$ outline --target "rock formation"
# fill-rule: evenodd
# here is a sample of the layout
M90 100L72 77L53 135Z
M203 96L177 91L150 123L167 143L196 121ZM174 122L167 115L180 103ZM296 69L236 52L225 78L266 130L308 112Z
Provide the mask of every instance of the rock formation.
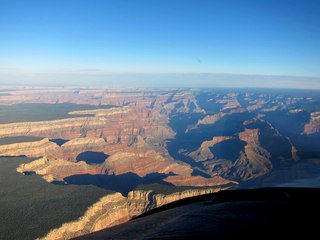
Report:
M197 125L204 125L213 124L223 118L226 114L227 113L220 112L219 113L212 115L208 115L206 116L202 119L197 122Z
M147 191L140 190L136 190L129 192L128 197L124 197L119 193L110 194L102 198L96 203L88 209L84 215L75 221L63 224L60 228L54 229L41 239L48 240L69 239L96 231L114 226L127 221L133 217L137 216L149 210L181 199L216 192L227 188L229 187L215 187L217 188L195 189L182 191L165 195L156 193L151 190Z
M247 180L261 176L269 172L272 168L272 164L270 160L270 156L269 152L260 146L259 141L259 129L245 129L244 132L239 133L239 139L246 142L244 149L239 158L234 164L231 170L232 174L236 179Z
M310 122L306 124L305 123L304 129L304 133L308 135L311 134L315 133L319 133L320 131L320 112L312 112L310 118Z
M218 176L214 176L210 178L205 178L201 176L170 176L166 178L165 177L164 181L171 183L176 186L216 186L220 185L234 183L232 184L237 184L237 182L232 181L222 178L224 177Z
M56 152L59 147L58 145L52 142L47 138L43 139L44 140L33 142L26 142L3 145L0 146L0 156L19 156L24 155L30 157L40 157L48 155L52 153L52 152Z
M196 161L205 161L214 158L214 154L211 152L210 147L213 147L214 145L227 140L231 139L233 137L227 136L220 136L216 137L213 137L212 140L206 141L203 142L200 147L195 151L190 153L189 156L193 158Z
M7 124L0 124L0 137L17 136L37 136L51 138L56 138L69 139L81 137L104 137L108 143L118 143L120 142L129 144L133 143L138 135L146 136L148 140L153 141L155 137L158 141L162 141L174 135L174 133L167 125L168 119L165 115L161 115L158 111L144 108L143 109L128 107L124 107L120 109L105 109L90 111L84 111L83 114L96 114L92 117L85 117L73 118L49 121L13 123ZM82 112L77 112L75 113L79 114Z

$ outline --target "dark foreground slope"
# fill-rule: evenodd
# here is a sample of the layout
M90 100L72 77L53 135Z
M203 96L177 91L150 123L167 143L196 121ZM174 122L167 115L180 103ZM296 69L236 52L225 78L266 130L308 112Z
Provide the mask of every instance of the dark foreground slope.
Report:
M318 219L320 211L320 189L288 188L264 188L266 189L244 190L233 190L220 192L177 202L164 206L126 223L109 229L100 231L77 239L194 239L231 239L231 237L250 239L264 239L284 237L287 239L290 237L302 237L305 239L318 234Z

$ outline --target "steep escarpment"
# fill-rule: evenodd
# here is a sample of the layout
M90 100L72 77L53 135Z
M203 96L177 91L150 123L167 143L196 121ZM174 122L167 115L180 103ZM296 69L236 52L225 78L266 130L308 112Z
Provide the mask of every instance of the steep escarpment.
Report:
M195 151L190 153L189 156L196 160L197 161L204 161L210 159L212 159L214 156L210 149L210 147L213 147L214 145L227 140L231 139L233 137L227 136L219 136L217 137L213 137L212 140L206 141L203 142L200 147Z
M232 176L237 179L246 180L258 177L264 175L272 169L272 164L270 160L270 153L259 145L259 129L245 129L244 132L239 133L239 139L247 143L244 148L243 152L241 153L240 157L234 164L231 170Z
M223 100L218 100L217 103L224 104L225 104L222 108L222 110L232 109L237 108L241 106L237 99L221 99Z
M122 196L120 193L114 193L101 198L97 203L88 208L84 215L77 220L76 221L63 224L62 226L49 232L46 236L40 239L54 240L63 239L70 239L74 237L80 236L88 233L100 230L107 227L111 227L122 223L128 221L130 217L127 205L127 198Z
M1 145L0 148L0 156L19 156L24 155L30 157L38 157L45 156L54 152L60 147L58 145L50 141L46 138L40 141L30 142L15 143L6 145Z
M204 119L198 120L197 125L204 125L213 124L223 118L226 114L227 113L221 112L218 113L213 115L208 115L203 118Z
M231 181L220 176L214 176L210 178L205 178L201 176L169 176L163 180L170 183L171 183L176 186L216 186L226 184L237 184L237 182L233 181Z
M190 126L186 129L186 132L196 129L201 125L209 125L214 124L221 120L227 116L231 116L231 115L239 113L244 113L248 111L244 108L239 107L235 108L231 107L226 107L228 108L224 110L228 110L227 112L223 111L218 112L218 113L206 115L201 119L197 121L197 123Z
M209 141L205 141L201 144L200 148L188 155L201 164L203 171L212 176L211 179L217 176L221 176L221 180L232 179L236 181L246 181L250 179L256 178L264 175L272 170L271 154L266 149L262 147L259 139L260 137L260 130L256 128L251 129L245 128L244 132L237 133L236 136L229 136L215 137ZM222 153L215 155L215 151L221 151L222 148ZM218 146L216 149L211 150L210 148ZM292 152L296 155L294 147ZM178 185L179 181L173 183Z
M138 135L143 135L152 142L156 138L160 141L173 136L174 133L167 125L168 120L166 116L161 114L157 111L152 109L125 107L118 109L101 109L98 111L84 111L84 115L89 112L96 115L92 117L81 117L49 121L33 122L28 122L5 124L0 124L0 137L17 136L37 136L51 138L71 139L81 137L104 137L108 143L123 143L132 144Z
M42 176L45 180L49 182L58 181L63 181L63 179L69 176L77 175L82 174L102 174L103 170L101 166L97 165L91 165L87 164L83 161L77 162L72 162L62 159L49 159L45 157L38 159L26 164L22 164L17 168L17 172L23 173L28 172L33 172L37 174Z
M116 153L109 157L107 161L103 165L104 171L108 174L113 174L117 175L129 172L133 172L142 177L150 173L156 172L159 173L173 173L181 175L191 175L192 171L191 166L168 159L153 150L149 150L145 152L120 152Z
M311 114L309 123L305 124L304 129L304 133L308 135L311 134L315 133L319 133L320 129L320 112L315 112L311 113Z
M108 228L127 221L132 218L152 209L181 199L215 192L228 188L226 187L215 187L217 188L196 189L192 189L169 194L160 194L151 190L147 191L140 190L136 190L129 192L127 197L122 196L120 193L116 193L108 195L102 198L96 203L88 209L84 215L75 221L64 224L60 227L51 231L41 239L53 240L64 239L69 239L103 229Z

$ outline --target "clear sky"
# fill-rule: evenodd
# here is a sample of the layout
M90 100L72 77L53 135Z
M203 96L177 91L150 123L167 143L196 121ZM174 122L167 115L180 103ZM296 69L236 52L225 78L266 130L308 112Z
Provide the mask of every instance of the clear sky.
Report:
M316 0L168 0L8 0L0 0L0 83L31 81L45 82L56 81L77 83L76 78L80 81L98 81L108 83L108 79L132 79L159 76L171 81L177 74L195 80L195 74L208 76L215 73L238 74L302 76L310 77L315 87L320 87L320 1Z

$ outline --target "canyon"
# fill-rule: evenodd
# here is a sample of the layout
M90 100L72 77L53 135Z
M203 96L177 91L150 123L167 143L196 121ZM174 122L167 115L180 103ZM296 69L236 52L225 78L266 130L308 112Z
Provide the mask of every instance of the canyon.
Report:
M28 161L16 165L15 171L26 178L38 176L48 184L52 184L64 188L71 186L87 186L110 191L80 214L82 216L67 222L61 222L45 234L36 237L47 239L69 239L123 223L134 217L165 204L185 198L214 192L261 179L282 168L320 158L320 152L314 150L311 154L307 152L307 143L319 140L319 110L314 102L317 98L297 97L293 94L287 96L272 92L260 93L248 90L243 91L190 89L114 89L69 87L63 88L27 88L5 89L0 97L0 113L4 116L0 124L0 158L28 157ZM26 112L25 109L34 109L41 104L43 116ZM56 113L57 117L50 110L58 111L64 109L60 115ZM288 121L292 121L292 128L288 129L286 125Z

